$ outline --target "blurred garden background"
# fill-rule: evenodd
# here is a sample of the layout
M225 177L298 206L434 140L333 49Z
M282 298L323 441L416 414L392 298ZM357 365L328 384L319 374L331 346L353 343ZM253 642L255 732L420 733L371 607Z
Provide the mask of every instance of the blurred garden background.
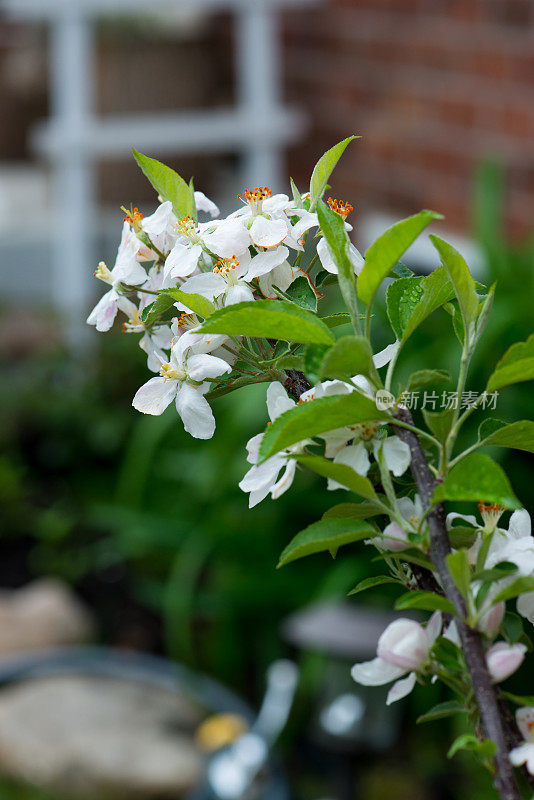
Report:
M156 207L153 192L128 153L132 145L168 163L227 211L255 167L262 172L253 181L285 192L282 177L291 175L303 192L316 159L334 143L354 132L363 137L349 148L333 176L332 194L353 204L354 243L362 250L394 220L428 207L445 214L440 230L451 234L483 283L497 282L495 310L475 359L469 387L482 392L486 376L504 349L532 333L534 287L534 5L528 0L357 0L167 3L142 4L107 1L11 0L2 4L0 35L0 286L0 419L0 656L40 645L84 641L159 655L213 677L257 708L263 695L266 669L276 658L292 655L302 668L298 697L279 749L290 777L291 797L438 800L487 797L488 785L466 758L444 761L449 721L418 727L413 722L429 705L429 689L416 691L392 722L394 745L370 754L361 742L327 741L316 733L316 718L327 684L332 693L350 692L349 661L290 644L284 632L289 615L321 601L357 612L365 607L390 608L394 592L383 586L362 597L346 598L355 583L382 570L357 544L340 552L335 561L322 554L276 571L277 556L294 534L319 517L331 500L311 474L300 473L291 491L275 502L267 499L251 512L237 484L246 470L245 442L265 425L264 385L215 402L217 430L213 440L200 443L188 437L172 409L159 418L141 417L131 407L131 398L146 376L145 356L117 326L109 335L99 336L83 322L97 294L91 276L98 259L112 260L120 235L121 205L136 205L147 215ZM46 578L69 588L77 626L40 637L16 610L14 591ZM445 352L440 334L452 321L443 310L422 324L400 365L406 376L422 365L450 369L455 363L457 343ZM534 512L532 457L521 451L495 450L525 507ZM503 389L494 416L507 421L532 417L532 387L527 383ZM8 783L0 791L7 799L56 800L56 794ZM249 37L277 48L263 55L264 76L241 74L256 53ZM436 265L424 244L405 259L416 272L428 271ZM91 87L85 100L76 95L74 117L65 103L77 86ZM70 33L86 51L83 63L64 44ZM92 74L72 74L60 58L91 66ZM510 682L511 691L533 693L520 675ZM464 437L474 437L482 416L474 413ZM72 208L65 216L64 186L70 187ZM353 791L345 774L357 772L359 788ZM385 324L378 349L392 337ZM28 636L13 633L22 624Z

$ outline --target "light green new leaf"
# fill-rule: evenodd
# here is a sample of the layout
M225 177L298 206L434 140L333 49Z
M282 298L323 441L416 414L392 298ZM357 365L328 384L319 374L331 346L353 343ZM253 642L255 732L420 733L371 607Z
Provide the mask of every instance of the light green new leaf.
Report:
M331 174L344 151L350 142L360 136L352 135L338 143L324 153L315 166L310 179L310 210L314 211L318 201L322 196L325 190Z
M486 455L479 453L472 453L454 466L442 483L437 485L434 491L433 502L438 503L446 500L483 502L497 504L509 509L518 509L522 507L514 494L507 477L501 467Z
M320 380L327 378L338 378L342 380L348 379L358 374L368 375L376 373L372 358L372 353L368 339L362 336L354 336L348 335L338 339L334 345L325 353L320 369Z
M423 281L423 277L412 277L397 279L387 287L386 297L387 313L392 327L398 340L402 340L404 331L407 323L414 309L421 300L423 293L423 289L421 285Z
M534 421L528 420L523 420L508 424L497 420L491 419L483 422L479 428L479 438L481 446L490 445L507 447L534 453Z
M174 213L178 218L188 215L196 218L196 208L194 198L194 192L192 184L188 184L171 168L154 159L147 156L132 148L134 157L141 169L152 185L164 201L171 201Z
M461 734L452 744L447 754L448 759L452 758L457 752L464 749L475 752L479 756L484 759L489 759L493 757L497 748L496 744L490 739L479 741L476 736L469 734Z
M467 709L457 701L446 701L435 706L427 712L416 719L416 724L419 724L445 718L460 713L467 713Z
M319 200L317 209L319 223L334 261L338 268L338 280L343 299L353 319L358 318L358 312L356 290L356 278L353 265L348 254L349 241L343 217L331 209L323 202Z
M312 524L295 536L281 554L277 568L303 557L324 551L335 551L341 546L362 540L374 534L374 528L363 520L353 520L333 519L331 520L322 520Z
M403 254L421 233L432 221L444 218L439 214L430 210L425 210L397 223L386 231L370 246L365 255L365 263L358 279L358 294L362 301L368 304L372 303L375 293L383 280L395 266Z
M327 510L322 516L323 519L344 519L348 518L357 519L365 519L383 513L382 509L369 502L360 502L358 503L341 503L334 506Z
M405 324L402 335L404 342L422 322L434 311L438 308L451 300L455 295L454 288L444 267L440 266L422 280L420 286L422 290L422 294L420 300L413 308L410 315Z
M503 601L506 601L514 598L526 593L534 591L534 576L524 576L516 579L508 586L500 591L493 599L493 604Z
M370 501L376 501L378 498L370 481L365 477L360 475L347 465L343 464L337 464L325 458L315 455L302 454L295 457L298 463L317 473L323 477L331 479L339 483Z
M378 410L373 400L357 392L352 393L336 395L310 400L283 413L265 430L260 449L260 462L291 445L325 432L349 425L374 420L392 420L387 412Z
M496 284L494 283L490 288L487 295L484 300L480 303L477 321L476 323L475 336L476 341L478 341L482 335L486 327L493 305Z
M345 324L349 324L351 321L350 315L347 313L336 313L334 314L325 316L321 318L324 323L330 328L338 327Z
M437 383L441 383L446 381L450 381L451 377L447 371L443 370L424 369L415 372L410 376L408 384L407 391L414 391L426 386L433 385Z
M214 313L215 307L210 301L201 295L187 292L177 288L166 289L161 292L160 296L167 295L175 300L180 302L193 312L206 319Z
M315 315L292 303L282 301L266 300L247 301L228 306L215 312L203 325L202 332L262 337L294 342L326 344L333 343L334 337L327 326Z
M466 550L460 549L455 552L449 554L446 558L447 567L456 586L464 598L468 598L471 576L470 566Z
M380 575L382 576L375 576L364 579L357 584L352 590L348 592L348 596L351 596L375 587L378 586L391 583L398 584L402 582L390 576Z
M397 600L394 607L398 610L416 609L432 611L438 610L451 614L455 614L455 609L453 603L443 596L429 592L421 591L417 590L408 592L402 595Z
M441 260L454 286L461 312L465 330L469 337L474 329L474 323L479 313L479 301L476 293L474 280L465 261L459 252L451 245L436 235L430 235L430 239L440 255Z
M524 381L534 379L534 333L524 342L517 342L509 348L497 364L495 369L488 382L487 391L492 392L505 386Z

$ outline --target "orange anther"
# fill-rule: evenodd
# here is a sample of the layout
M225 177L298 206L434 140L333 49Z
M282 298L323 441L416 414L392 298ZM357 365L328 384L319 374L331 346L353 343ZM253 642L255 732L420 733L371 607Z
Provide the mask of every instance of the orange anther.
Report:
M328 206L336 213L337 213L345 219L353 210L353 207L350 203L338 200L333 198L329 198L327 202Z

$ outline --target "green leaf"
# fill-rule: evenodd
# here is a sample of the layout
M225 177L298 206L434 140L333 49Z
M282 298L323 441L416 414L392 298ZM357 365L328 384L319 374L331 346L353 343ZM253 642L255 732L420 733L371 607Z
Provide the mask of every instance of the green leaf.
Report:
M399 278L404 278L413 277L415 274L411 269L401 262L399 261L396 266L392 269L391 274Z
M534 706L534 695L530 696L525 696L513 694L502 690L502 695L507 699L517 705L522 706Z
M524 631L522 618L517 614L513 612L507 611L504 616L503 623L502 622L504 634L509 643L513 644L519 641Z
M425 421L428 427L441 443L444 443L451 429L454 419L454 409L445 409L440 412L431 412L424 408L422 412Z
M211 302L201 295L192 293L185 292L177 288L172 289L166 289L161 292L160 295L164 294L170 296L174 300L182 303L193 312L198 314L205 319L211 316L215 310L215 306Z
M497 364L495 369L488 382L487 391L492 392L505 386L524 381L534 379L534 333L524 342L517 342L509 348Z
M370 246L365 255L365 263L358 279L358 294L361 300L367 304L372 303L375 293L383 280L395 266L403 254L432 220L443 219L443 216L432 211L425 210L397 223L385 232Z
M517 509L522 507L514 494L507 477L501 467L485 454L474 453L469 455L453 467L442 483L437 486L434 492L433 502L438 503L446 500L484 502L500 505L510 509Z
M430 571L434 570L435 568L433 564L427 556L419 550L415 549L409 549L393 554L389 551L382 553L374 558L373 561L388 559L394 557L399 559L399 561L409 563L414 563Z
M310 400L283 413L268 427L263 437L260 449L260 462L293 444L337 428L368 421L391 420L391 416L384 411L378 410L374 401L356 391L341 395L336 395Z
M459 713L467 713L467 709L457 701L447 701L436 705L427 712L416 719L416 724L424 723L441 719L455 715Z
M456 586L464 598L468 598L471 576L470 566L466 550L460 549L455 552L449 554L446 558L447 567Z
M494 283L490 288L487 295L480 305L476 324L475 335L475 340L478 341L482 335L486 327L493 305L496 284Z
M462 654L458 646L448 639L440 635L436 640L432 647L431 651L434 658L438 661L448 670L455 672L463 672L464 668Z
M324 153L315 166L310 181L310 211L315 210L318 201L322 196L325 190L331 174L344 151L350 142L361 137L353 135L338 143Z
M415 372L410 376L407 389L410 392L421 388L427 386L452 380L450 374L445 370L424 369Z
M397 599L395 606L396 610L417 609L432 611L438 610L451 614L455 614L455 608L451 601L444 597L433 593L418 590L407 592Z
M422 280L420 285L422 290L422 295L420 300L413 308L409 317L404 326L402 337L404 341L408 338L419 325L434 311L438 308L451 300L454 296L454 288L444 267L440 266Z
M340 338L325 354L319 372L321 380L328 378L338 378L342 380L349 379L358 374L369 375L375 373L375 369L372 358L372 353L368 339L362 336L347 335Z
M317 384L320 380L320 370L324 355L329 350L329 345L309 343L305 348L303 362L304 360L304 372L312 384Z
M340 546L359 541L373 535L375 531L371 525L362 520L330 519L332 520L321 520L309 526L298 534L294 538L284 550L281 555L277 568L303 557L323 551L337 550Z
M286 370L289 369L300 371L304 371L304 361L302 356L292 355L288 354L286 355L282 355L276 362L276 366L280 369Z
M145 307L141 314L141 319L143 323L147 324L151 323L174 305L175 300L170 296L166 294L160 294L155 301Z
M322 322L326 324L330 328L338 327L345 324L349 324L351 321L350 315L347 313L335 313L337 314L328 315L321 318Z
M319 223L333 258L338 268L338 282L345 304L353 318L357 318L359 313L357 305L356 284L356 278L353 265L348 255L349 239L345 227L344 219L320 200L317 207Z
M196 211L193 188L184 181L174 170L158 161L143 154L132 148L134 157L141 169L156 191L164 201L171 201L174 213L178 218L188 215L196 217Z
M289 300L299 306L310 311L315 312L317 311L317 298L310 285L309 278L301 276L296 278L284 294L289 298Z
M204 332L263 337L296 342L309 342L321 344L332 344L334 339L329 329L317 316L292 303L276 300L265 300L247 301L228 306L215 312L203 325L201 331Z
M356 473L352 468L347 465L334 463L328 459L315 455L302 454L295 457L298 463L317 473L323 477L329 478L341 484L357 494L369 500L374 501L378 500L376 493L369 479Z
M508 423L494 418L490 418L483 421L478 430L478 445L483 446L490 445L508 447L516 449L524 450L528 452L534 452L534 422L527 420L523 420L512 423Z
M461 734L452 744L447 754L447 758L452 758L458 751L463 750L473 751L483 759L489 759L493 757L496 751L496 744L491 740L487 740L479 741L476 736L469 734Z
M477 529L469 526L453 526L448 533L451 547L455 549L472 547L477 537Z
M292 194L295 205L298 208L303 208L303 204L302 197L293 179L294 178L290 178L290 185L292 190Z
M487 581L491 582L502 579L503 577L507 577L516 572L518 569L517 565L511 562L501 562L495 566L496 567L481 570L475 573L472 578L473 581Z
M322 516L323 519L343 519L345 518L360 519L368 518L383 513L383 511L372 503L368 502L361 502L357 503L341 503L334 506L327 510Z
M375 576L367 578L359 582L347 595L351 596L367 590L381 585L394 583L399 585L400 581L390 576L380 575L382 576Z
M511 584L500 591L493 599L493 604L515 598L525 593L534 591L534 576L524 576L516 579Z
M479 303L475 288L475 283L465 261L459 252L451 245L436 235L430 235L431 240L439 254L442 262L454 286L461 312L465 330L471 339L474 328L474 323L477 317L479 309Z
M388 287L386 293L386 304L388 317L398 340L402 340L404 330L409 319L414 309L421 300L423 293L423 289L421 285L423 281L423 277L412 277L402 278L391 283Z

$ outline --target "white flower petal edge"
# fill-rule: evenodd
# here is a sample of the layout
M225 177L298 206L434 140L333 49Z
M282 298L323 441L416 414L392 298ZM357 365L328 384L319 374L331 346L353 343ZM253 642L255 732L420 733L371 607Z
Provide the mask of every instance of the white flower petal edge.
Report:
M386 700L386 705L390 705L395 702L405 697L412 692L416 682L416 672L411 672L406 678L396 681L389 691Z
M209 439L213 436L215 429L215 420L210 406L199 390L192 387L187 384L183 383L178 389L176 396L176 406L178 413L182 420L185 430L195 438L204 439Z

